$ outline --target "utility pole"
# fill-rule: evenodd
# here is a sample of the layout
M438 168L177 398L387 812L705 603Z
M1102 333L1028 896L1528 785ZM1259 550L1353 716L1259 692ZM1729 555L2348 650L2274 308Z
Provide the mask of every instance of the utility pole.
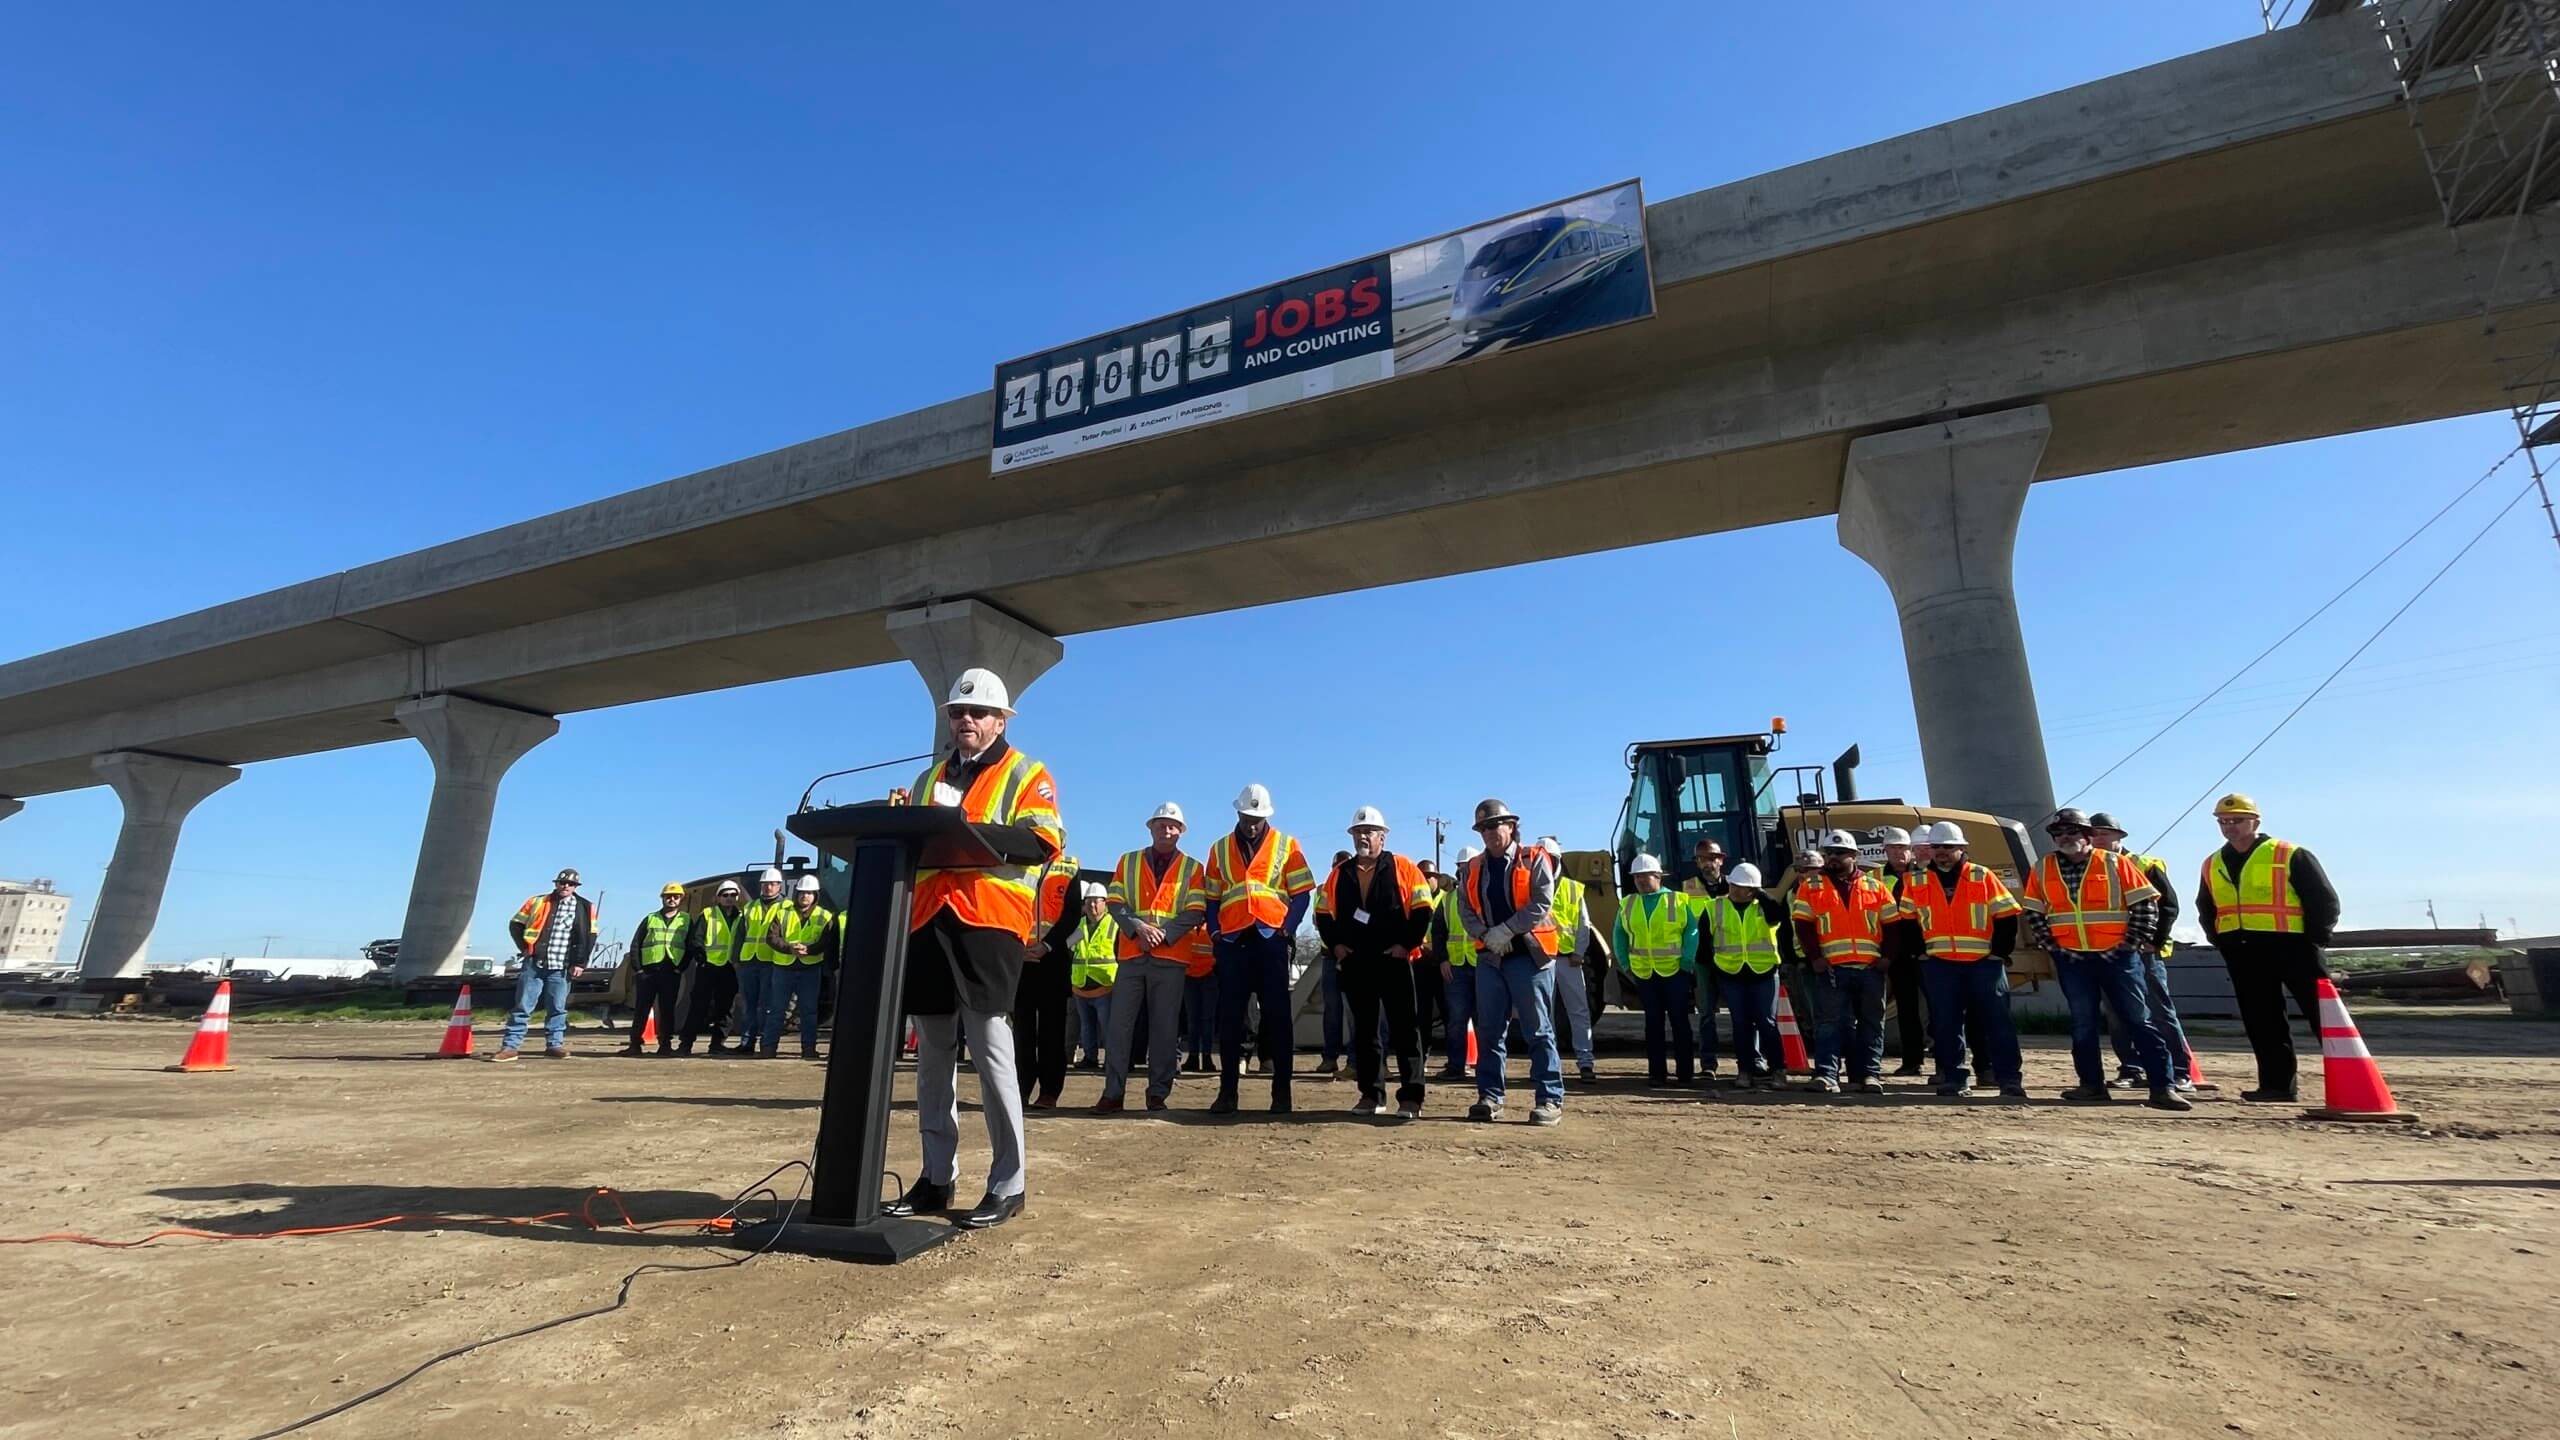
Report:
M269 958L273 939L284 938L279 935L262 935L261 958Z
M2430 922L2431 928L2441 928L2440 923L2437 918L2434 902L2431 898L2426 901L2426 907Z
M1435 814L1426 817L1434 832L1434 870L1444 870L1443 857L1447 819Z

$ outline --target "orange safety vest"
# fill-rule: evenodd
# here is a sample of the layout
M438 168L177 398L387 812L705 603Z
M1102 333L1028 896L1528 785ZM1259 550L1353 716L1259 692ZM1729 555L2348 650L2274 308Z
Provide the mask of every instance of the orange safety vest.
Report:
M1905 877L1898 896L1906 918L1916 919L1923 931L1927 956L1955 962L1973 962L1988 957L1995 920L2021 913L2021 906L1998 877L1983 866L1967 862L1961 870L1952 897L1934 867L1912 872Z
M1185 934L1182 942L1186 949L1187 974L1189 978L1203 978L1213 973L1215 966L1215 927L1204 921Z
M1042 867L1037 887L1034 926L1035 933L1044 933L1067 915L1069 891L1079 886L1079 864L1073 856L1061 854Z
M2141 900L2157 898L2157 891L2130 857L2124 853L2092 850L2076 893L2063 881L2058 854L2047 854L2031 872L2021 898L2025 909L2043 915L2056 947L2083 952L2107 952L2125 943L2128 905Z
M1009 864L957 869L919 869L914 880L910 930L920 930L946 908L964 926L1002 930L1028 941L1034 924L1035 894L1025 866ZM960 809L970 823L1020 825L1033 830L1052 857L1063 852L1063 831L1054 784L1045 766L1010 747L1002 760L981 770L964 795ZM954 761L945 758L919 776L913 794L930 797Z
M1161 877L1155 877L1148 861L1148 848L1125 853L1118 862L1106 896L1110 903L1127 908L1140 918L1161 927L1169 925L1190 905L1201 884L1201 865L1177 849ZM1189 965L1193 959L1191 933L1174 940L1170 949L1149 949L1141 945L1133 934L1123 928L1118 939L1117 958L1123 961L1143 957L1171 960Z
M1408 916L1417 910L1428 911L1433 903L1430 891L1417 866L1404 856L1390 852L1383 858L1391 860L1398 908ZM1317 914L1329 917L1336 914L1334 897L1347 869L1356 872L1357 857L1338 863L1318 892L1315 908ZM1427 944L1427 940L1412 948L1417 953Z
M1267 826L1260 846L1252 857L1240 857L1232 830L1221 836L1212 847L1203 885L1216 910L1216 932L1232 936L1258 924L1277 928L1286 921L1289 899L1314 888L1314 880L1297 840Z
M530 898L520 908L513 918L524 923L525 953L530 954L539 943L541 935L546 926L553 900L551 893L547 892Z
M1515 916L1528 907L1531 891L1530 858L1545 853L1536 846L1515 845L1515 857L1510 869L1511 898ZM1474 911L1480 922L1489 926L1479 894L1478 878L1486 857L1480 855L1461 867L1459 891L1461 909ZM1530 932L1541 953L1551 957L1558 952L1559 940L1551 909L1548 918ZM1498 963L1504 956L1488 957Z
M1846 898L1829 875L1819 872L1798 882L1790 909L1791 919L1815 922L1821 957L1832 965L1869 966L1882 960L1881 937L1885 923L1903 916L1902 903L1869 873L1856 872Z

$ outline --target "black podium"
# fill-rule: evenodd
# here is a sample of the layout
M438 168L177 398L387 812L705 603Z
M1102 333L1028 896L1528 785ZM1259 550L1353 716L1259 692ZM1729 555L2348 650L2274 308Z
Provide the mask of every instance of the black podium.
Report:
M802 812L785 820L790 832L850 866L850 893L841 918L842 942L810 1201L801 1218L740 1227L734 1245L880 1263L898 1262L960 1233L949 1222L880 1215L894 1071L905 1031L902 992L913 879L917 869L1040 864L1045 854L1032 832L1019 826L970 825L957 808L869 803Z

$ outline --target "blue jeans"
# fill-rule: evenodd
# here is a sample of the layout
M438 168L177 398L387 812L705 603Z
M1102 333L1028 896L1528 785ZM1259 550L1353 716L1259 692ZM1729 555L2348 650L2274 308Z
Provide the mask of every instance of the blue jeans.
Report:
M502 1032L501 1049L518 1050L525 1037L532 1010L540 1008L547 1010L545 1026L547 1048L565 1047L566 1039L569 980L565 970L542 971L528 961L520 971L517 999Z
M2167 1048L2149 1018L2143 958L2127 946L2104 952L2054 950L2052 954L2070 1012L2074 1065L2082 1087L2103 1088L2106 1078L2100 1048L2104 1025L2101 1006L2126 1016L2147 1086L2154 1091L2168 1087L2170 1076Z
M1677 1078L1684 1083L1695 1079L1695 1034L1691 1022L1695 977L1684 971L1668 975L1638 977L1634 984L1644 1011L1645 1037L1649 1078L1658 1084L1672 1077L1675 1058Z
M755 1049L759 1044L764 1028L764 1013L773 984L774 966L767 961L741 961L736 966L741 1012L739 1031L742 1049Z
M1185 977L1183 999L1185 1050L1204 1061L1217 1049L1216 978L1214 972L1206 975Z
M1504 1066L1510 1019L1517 1019L1529 1050L1529 1069L1536 1105L1562 1105L1563 1095L1561 1060L1553 1029L1551 983L1542 972L1555 964L1550 957L1514 954L1494 963L1491 957L1480 957L1476 967L1476 1014L1479 1020L1477 1081L1480 1102L1499 1105L1505 1098Z
M1322 1061L1328 1064L1336 1063L1346 1052L1346 1012L1337 959L1327 946L1319 958L1322 999Z
M1930 957L1921 962L1933 1053L1943 1086L1961 1090L1972 1082L1964 1063L1969 1034L1977 1038L1975 1058L1992 1072L1988 1077L2004 1088L2022 1085L2022 1058L2010 1008L2005 961L1996 958L1959 962Z
M1099 997L1074 997L1079 1028L1080 1056L1099 1058L1103 1052L1104 1039L1108 1036L1112 995L1106 994Z
M1719 1007L1719 988L1724 976L1706 961L1691 975L1696 1013L1696 1047L1700 1068L1709 1075L1716 1074L1719 1064L1719 1043L1716 1031L1716 1017Z
M2165 1046L2173 1079L2186 1078L2190 1046L2170 993L2166 959L2155 952L2138 957L2146 982L2146 997L2151 1027ZM2131 1022L2109 1007L2109 1039L2122 1071L2134 1071L2141 1068Z
M1290 1101L1295 1033L1290 1014L1290 936L1282 934L1265 935L1251 926L1232 936L1220 935L1215 942L1221 1082L1221 1094L1235 1090L1242 1072L1248 1006L1259 1000L1258 1052L1271 1066L1273 1104Z
M767 965L768 977L764 989L764 1015L759 1033L762 1051L769 1054L777 1051L788 1008L794 1000L798 1003L801 1046L804 1051L816 1050L818 1031L818 1006L821 984L821 969L813 964Z
M1452 966L1451 978L1445 982L1443 997L1447 1017L1445 1029L1446 1068L1455 1072L1465 1066L1466 1040L1477 1009L1477 984L1474 966Z
M1749 1076L1772 1077L1780 1072L1783 1052L1776 1021L1777 973L1774 969L1764 973L1740 972L1731 974L1717 973L1717 984L1732 1018L1733 1044L1739 1073Z
M1884 1041L1882 1019L1889 978L1882 965L1831 965L1830 982L1834 1007L1828 1065L1817 1068L1837 1079L1844 1059L1850 1082L1874 1079L1881 1075Z

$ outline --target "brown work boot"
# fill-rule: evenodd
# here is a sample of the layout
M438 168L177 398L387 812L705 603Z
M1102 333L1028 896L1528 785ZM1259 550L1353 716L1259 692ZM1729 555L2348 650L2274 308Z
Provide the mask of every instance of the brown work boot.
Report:
M569 1050L566 1044L554 1046L547 1046L544 1053L546 1058L557 1059L564 1059L569 1057Z
M490 1056L490 1063L508 1063L517 1061L521 1058L520 1051L515 1048L503 1048Z
M1093 1107L1093 1112L1099 1114L1116 1114L1124 1111L1124 1101L1118 1097L1105 1096L1097 1099Z

